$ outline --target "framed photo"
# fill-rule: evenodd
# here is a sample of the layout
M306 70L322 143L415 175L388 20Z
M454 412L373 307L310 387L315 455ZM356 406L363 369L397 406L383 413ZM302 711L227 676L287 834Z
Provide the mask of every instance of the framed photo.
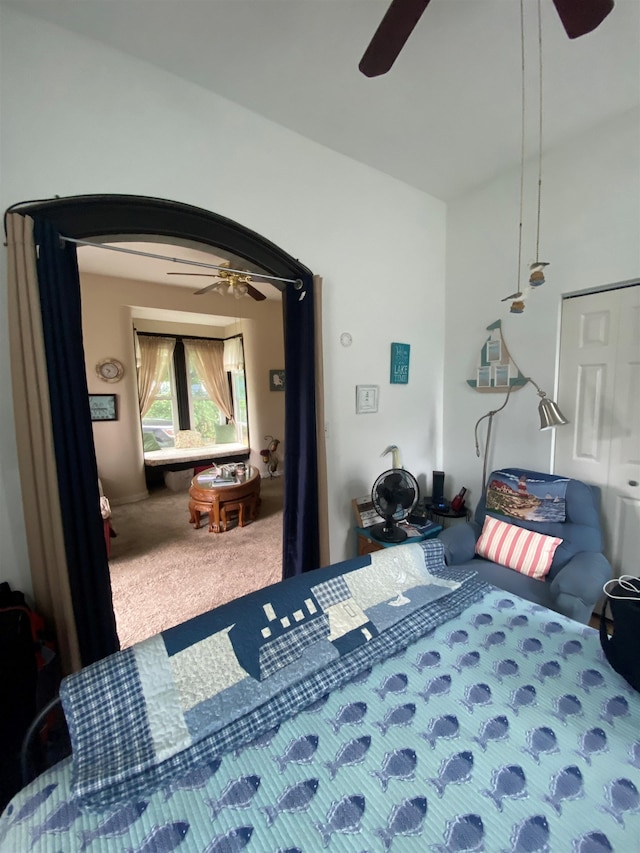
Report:
M356 388L356 414L367 413L376 413L378 410L378 402L379 386L375 385L358 385Z
M269 370L269 387L270 391L285 391L285 370Z
M504 365L495 365L494 370L495 374L495 378L494 385L497 387L507 387L509 384L509 363Z
M118 419L117 408L117 396L114 394L89 394L89 403L92 421L115 421Z
M491 367L489 366L478 367L477 374L477 387L491 387Z
M499 361L501 358L501 340L499 339L487 341L486 346L486 351L487 361L491 362L495 361Z

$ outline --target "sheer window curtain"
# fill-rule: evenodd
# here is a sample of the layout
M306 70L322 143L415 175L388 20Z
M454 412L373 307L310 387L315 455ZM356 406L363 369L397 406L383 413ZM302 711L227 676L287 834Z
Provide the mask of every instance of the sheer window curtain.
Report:
M35 608L39 610L55 633L63 672L71 672L81 668L81 659L70 587L58 489L58 478L53 438L47 366L43 338L42 319L33 233L33 219L19 214L8 214L7 219L8 289L8 309L11 367L18 457Z
M223 363L225 372L231 371L244 370L244 353L243 342L240 337L235 337L224 340L224 350Z
M175 346L175 339L169 338L139 335L136 332L136 338L140 360L137 373L138 377L138 388L140 413L143 418L153 404L159 385L172 357Z
M232 402L224 364L224 351L225 347L223 341L202 339L204 340L184 340L184 344L187 360L192 357L208 394L211 399L230 422L234 421Z

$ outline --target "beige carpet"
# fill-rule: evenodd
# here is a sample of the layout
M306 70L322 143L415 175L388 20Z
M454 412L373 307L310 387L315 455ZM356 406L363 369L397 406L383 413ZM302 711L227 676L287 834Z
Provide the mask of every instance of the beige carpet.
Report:
M281 580L282 572L282 534L283 478L262 479L261 488L262 502L258 519L242 528L237 526L221 534L208 533L208 516L203 516L201 529L195 530L189 522L188 492L175 493L163 488L151 493L147 500L112 508L112 524L117 536L111 540L110 568L114 608L121 647L126 647L237 597Z

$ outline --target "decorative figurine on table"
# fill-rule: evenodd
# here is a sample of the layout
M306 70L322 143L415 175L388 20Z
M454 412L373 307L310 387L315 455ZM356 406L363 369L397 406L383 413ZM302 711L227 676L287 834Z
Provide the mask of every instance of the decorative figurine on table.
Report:
M391 453L392 455L392 465L394 469L399 469L403 467L401 463L400 457L400 453L399 448L395 445L389 445L381 454L382 457Z
M264 437L265 441L269 442L266 448L260 451L263 463L265 464L270 478L273 478L278 466L279 460L276 452L280 442L279 440L270 435Z

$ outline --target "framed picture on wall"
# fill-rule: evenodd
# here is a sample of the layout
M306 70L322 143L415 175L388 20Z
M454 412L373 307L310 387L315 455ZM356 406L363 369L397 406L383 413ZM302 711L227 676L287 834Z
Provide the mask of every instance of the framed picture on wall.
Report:
M494 385L497 387L508 387L509 383L510 374L509 367L509 363L504 365L495 365L494 370L495 378Z
M270 391L285 391L285 370L269 370L269 387Z
M491 366L483 366L478 368L477 373L477 387L491 387Z
M502 355L501 350L501 339L487 340L486 347L486 353L487 361L492 362L500 360Z
M114 394L89 394L89 402L92 421L115 421L118 419L117 408L117 396Z

